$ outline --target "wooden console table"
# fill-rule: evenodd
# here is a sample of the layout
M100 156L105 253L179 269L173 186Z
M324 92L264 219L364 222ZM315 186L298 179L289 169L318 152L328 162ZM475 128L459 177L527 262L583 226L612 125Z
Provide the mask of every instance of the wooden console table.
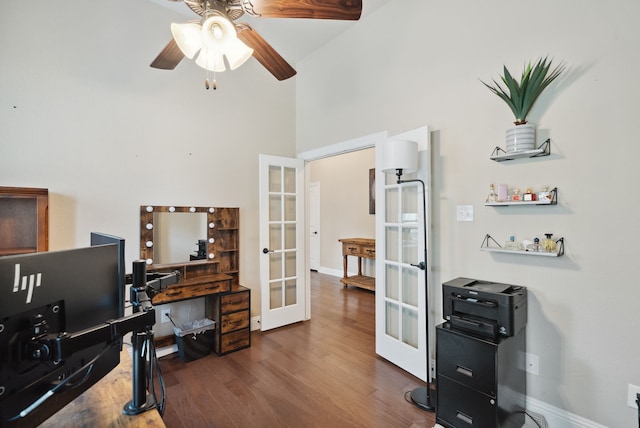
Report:
M345 238L338 241L342 243L343 264L344 274L340 281L346 286L350 285L369 290L375 291L375 278L362 275L362 258L375 259L375 239L363 238ZM353 276L348 276L348 256L353 256L358 257L358 274Z

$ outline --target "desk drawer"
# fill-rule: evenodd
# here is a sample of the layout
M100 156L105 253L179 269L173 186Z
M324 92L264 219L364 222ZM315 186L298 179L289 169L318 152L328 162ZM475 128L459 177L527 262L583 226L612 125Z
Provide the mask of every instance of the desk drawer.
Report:
M155 305L167 303L204 296L219 293L230 289L230 280L221 281L185 286L169 287L160 293L153 297L152 302Z
M228 313L233 312L244 309L249 309L250 295L248 291L240 292L221 296L221 309L222 313Z
M361 245L353 244L343 244L343 255L362 256L363 254L363 249Z
M496 397L497 388L496 373L496 347L493 343L445 329L437 328L437 363L438 376L443 375L455 381L489 395Z
M220 338L219 350L218 354L223 354L245 348L250 346L250 333L249 329L238 331L233 333L223 334Z
M242 311L224 315L221 317L220 328L222 333L225 333L240 329L249 327L250 319L248 311Z
M436 421L444 426L460 428L467 427L496 427L496 416L497 408L495 399L458 383L449 379L444 376L439 376L437 388L438 393Z

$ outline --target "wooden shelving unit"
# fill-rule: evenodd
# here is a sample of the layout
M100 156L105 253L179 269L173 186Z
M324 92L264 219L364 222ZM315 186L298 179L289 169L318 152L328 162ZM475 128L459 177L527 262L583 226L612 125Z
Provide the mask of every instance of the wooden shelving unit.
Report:
M0 187L0 256L48 251L48 189L38 188Z

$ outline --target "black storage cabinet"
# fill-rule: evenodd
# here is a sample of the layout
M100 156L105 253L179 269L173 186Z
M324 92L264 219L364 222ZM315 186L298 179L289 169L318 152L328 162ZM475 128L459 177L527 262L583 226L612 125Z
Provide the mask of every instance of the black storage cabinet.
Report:
M448 428L461 428L476 427L480 428L505 427L521 428L525 422L526 374L524 370L525 356L526 329L521 329L515 336L491 338L455 329L446 322L436 327L436 344L437 391L436 422Z

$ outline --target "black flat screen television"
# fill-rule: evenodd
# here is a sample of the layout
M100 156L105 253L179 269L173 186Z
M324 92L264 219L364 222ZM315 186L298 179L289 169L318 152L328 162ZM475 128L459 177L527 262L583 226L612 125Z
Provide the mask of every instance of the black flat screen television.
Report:
M0 426L37 426L94 384L119 364L120 356L119 340L95 344L82 344L69 355L58 361L50 360L35 343L46 335L78 332L120 317L122 310L123 291L119 278L120 251L117 245L103 245L79 249L0 257Z

